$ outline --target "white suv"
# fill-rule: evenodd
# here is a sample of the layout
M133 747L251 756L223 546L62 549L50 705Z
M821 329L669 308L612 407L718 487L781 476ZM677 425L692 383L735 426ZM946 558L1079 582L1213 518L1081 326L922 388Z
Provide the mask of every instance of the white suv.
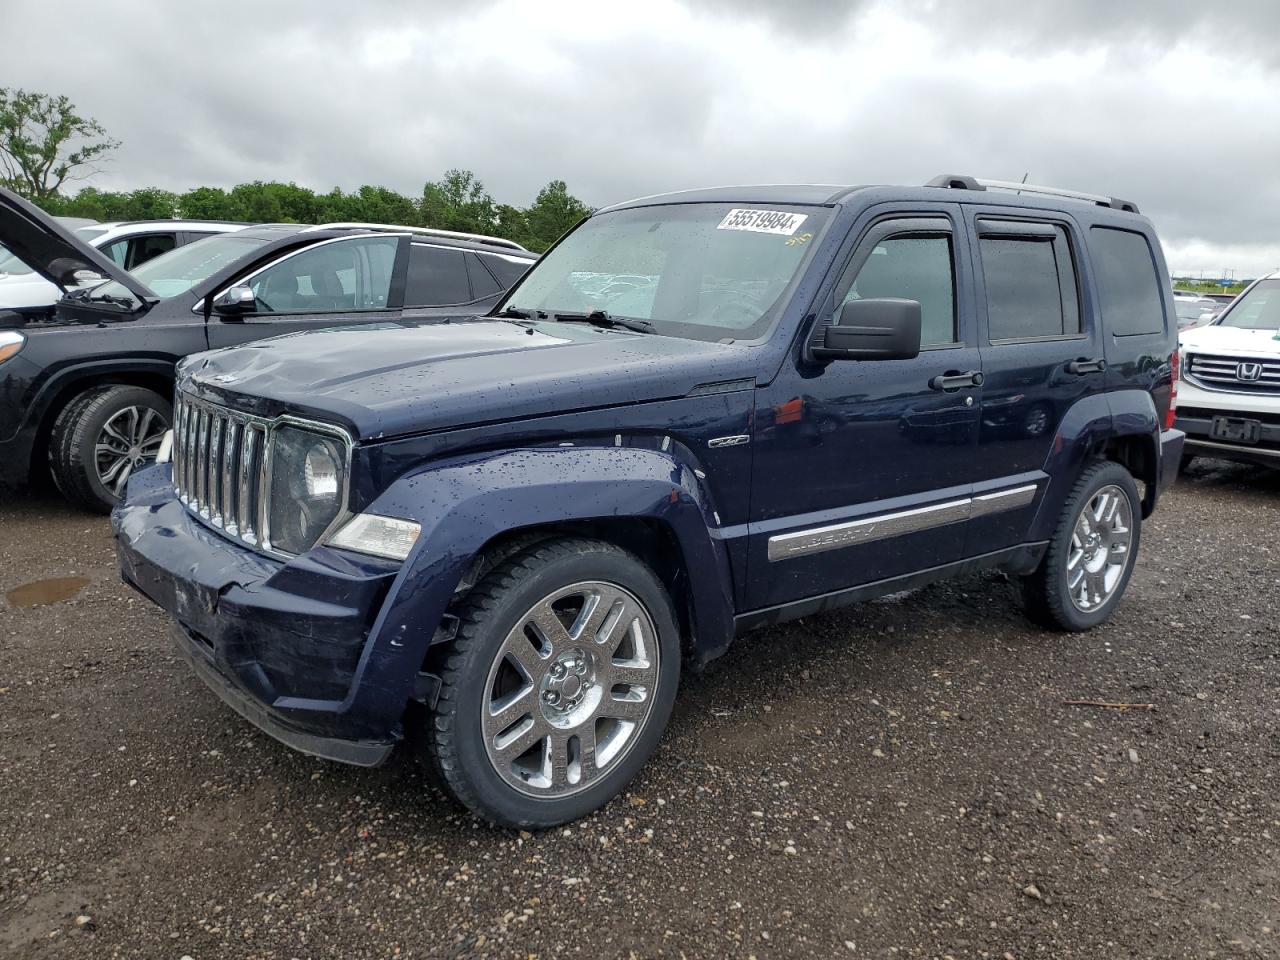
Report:
M1187 433L1185 448L1187 458L1197 455L1280 467L1280 272L1253 282L1212 324L1184 331L1180 338L1181 375L1176 426Z
M76 237L94 247L127 271L156 256L203 237L242 229L247 224L215 221L179 220L151 220L102 223L80 221L73 229ZM50 314L63 291L0 246L0 310L15 310L31 321ZM95 278L84 285L100 282L102 278ZM69 218L56 218L65 222Z

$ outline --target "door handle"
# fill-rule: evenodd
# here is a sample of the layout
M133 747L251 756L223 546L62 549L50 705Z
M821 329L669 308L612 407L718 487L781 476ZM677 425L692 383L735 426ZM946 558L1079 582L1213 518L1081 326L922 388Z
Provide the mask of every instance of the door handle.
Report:
M1067 373L1080 376L1097 372L1104 372L1106 368L1106 361L1101 358L1078 358L1067 363L1065 369Z
M937 375L928 382L931 389L947 392L958 390L967 387L977 387L982 385L984 378L981 371L969 371L965 372L949 371L945 374Z

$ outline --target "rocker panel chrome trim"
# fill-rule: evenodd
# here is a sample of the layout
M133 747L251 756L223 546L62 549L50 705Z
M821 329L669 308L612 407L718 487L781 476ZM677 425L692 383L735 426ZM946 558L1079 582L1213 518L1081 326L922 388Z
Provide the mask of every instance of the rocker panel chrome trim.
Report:
M767 557L772 562L923 531L973 518L1025 507L1034 501L1039 485L1031 484L1014 488L871 517L772 536L768 540Z

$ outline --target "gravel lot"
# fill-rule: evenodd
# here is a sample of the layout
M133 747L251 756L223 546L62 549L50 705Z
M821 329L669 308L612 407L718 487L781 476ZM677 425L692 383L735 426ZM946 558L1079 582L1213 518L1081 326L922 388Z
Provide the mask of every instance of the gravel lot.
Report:
M405 751L377 771L356 770L296 755L250 728L202 688L170 650L163 615L118 583L106 520L75 513L54 498L7 497L0 519L0 957L65 958L663 957L1089 957L1280 957L1280 710L1277 639L1280 616L1280 473L1201 461L1168 497L1146 530L1138 571L1116 620L1087 636L1046 635L1023 621L999 575L975 577L750 635L701 676L687 676L665 744L629 793L572 829L517 836L485 829L433 790ZM1066 706L1074 698L1155 704L1152 711Z

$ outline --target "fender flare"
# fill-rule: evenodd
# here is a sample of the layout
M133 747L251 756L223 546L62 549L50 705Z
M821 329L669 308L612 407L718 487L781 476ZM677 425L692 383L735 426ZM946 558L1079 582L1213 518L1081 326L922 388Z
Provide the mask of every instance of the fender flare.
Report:
M1109 441L1136 437L1142 439L1153 473L1152 477L1139 477L1147 483L1149 504L1144 504L1144 510L1149 513L1158 484L1154 481L1160 476L1160 423L1151 394L1141 390L1121 390L1116 392L1092 394L1077 401L1064 414L1042 469L1049 478L1046 492L1037 511L1028 539L1035 541L1049 539L1069 493L1085 462L1103 451Z
M403 705L411 696L421 666L458 587L476 557L496 537L529 528L596 520L638 519L658 524L672 536L686 571L696 571L685 579L685 596L671 596L674 604L688 603L694 660L708 660L729 645L733 635L733 587L726 547L712 532L719 525L708 493L692 467L680 462L674 452L655 449L579 446L501 450L452 459L405 474L365 508L365 512L415 520L423 526L419 539L395 580L373 626L357 669L356 690L377 689Z

